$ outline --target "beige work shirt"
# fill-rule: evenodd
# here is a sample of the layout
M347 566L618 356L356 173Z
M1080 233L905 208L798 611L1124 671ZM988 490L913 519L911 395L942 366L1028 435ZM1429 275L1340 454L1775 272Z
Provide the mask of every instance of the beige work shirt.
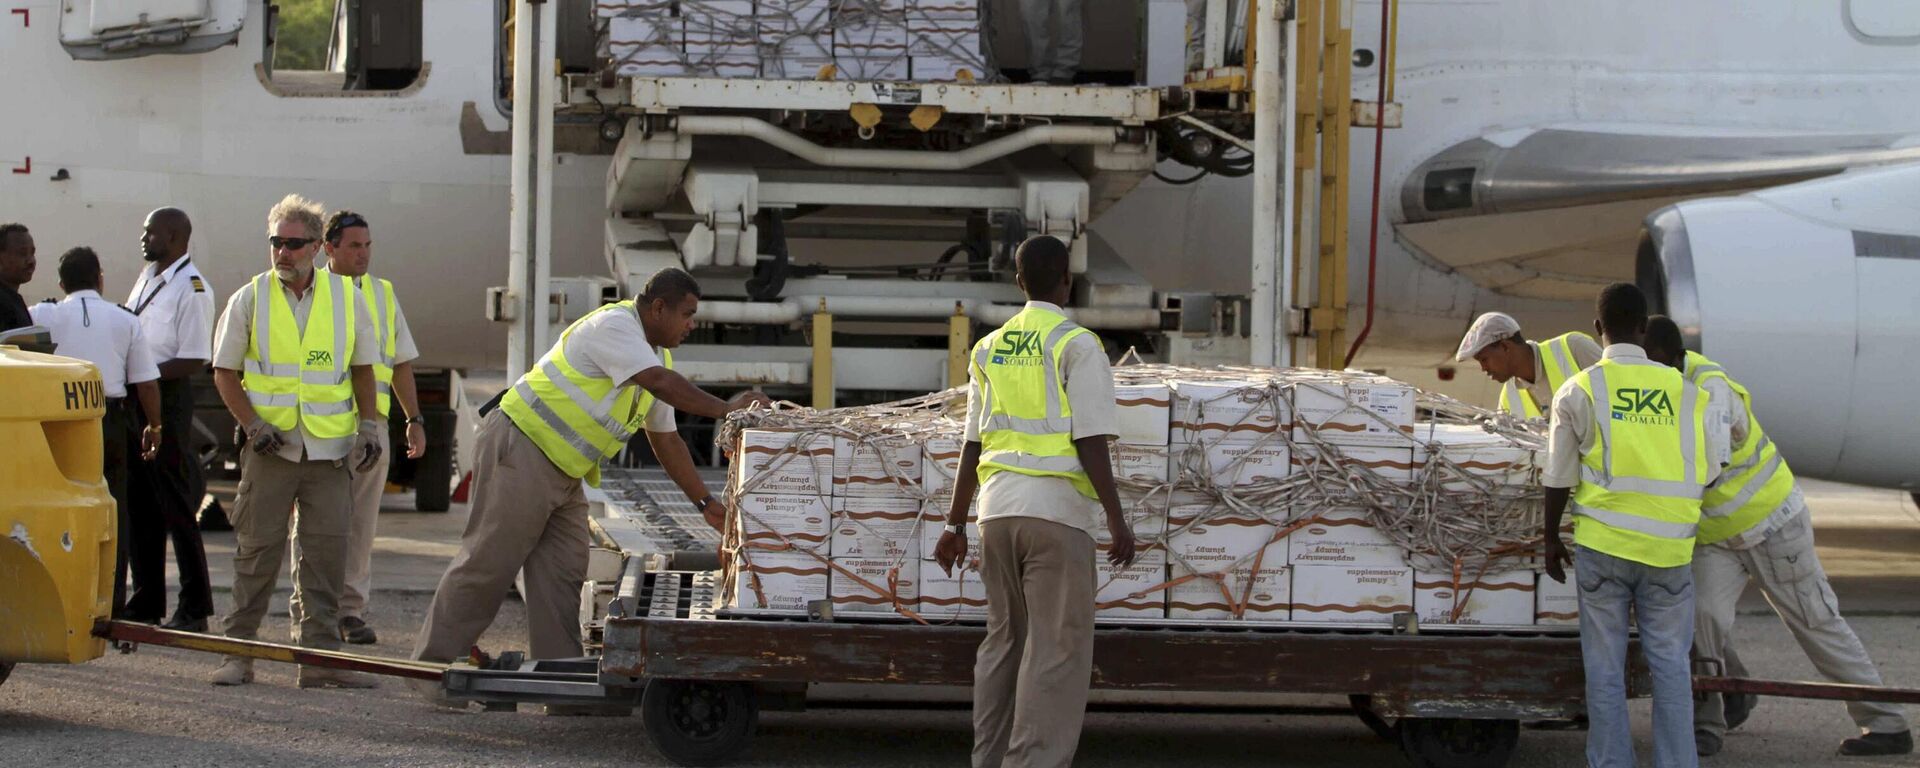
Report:
M1589 395L1570 377L1555 394L1552 403L1552 425L1548 452L1540 483L1547 488L1576 488L1581 482L1581 457L1597 449L1598 431L1594 429L1593 403ZM1712 482L1726 465L1730 452L1730 435L1725 402L1714 396L1709 403L1706 415L1706 453L1708 460L1708 481ZM1602 358L1623 365L1662 367L1650 360L1641 346L1629 344L1614 344L1605 348Z
M1032 517L1066 525L1097 536L1106 523L1100 503L1079 493L1070 482L1060 478L1025 475L1016 472L1004 471L995 473L980 490L978 506L980 522L1006 517ZM1068 341L1061 353L1060 370L1073 424L1072 439L1096 436L1118 437L1118 420L1111 367L1103 348L1093 334L1081 334ZM979 443L981 426L991 411L985 405L977 366L970 366L965 441ZM1058 306L1045 302L1029 301L1025 307L1064 314Z
M250 342L256 301L255 280L250 279L231 295L218 323L213 361L214 367L244 373L244 362ZM344 459L352 448L354 436L327 440L313 436L303 421L297 421L295 429L281 431L286 441L276 455L289 461L338 461ZM372 324L372 319L355 298L353 351L349 359L349 366L371 366L379 361L379 338ZM304 334L313 303L314 288L311 284L304 294L297 293L276 277L274 281L281 289L289 304L299 333Z
M1521 381L1523 391L1545 413L1549 411L1556 393L1550 386L1545 363L1545 356L1549 353L1542 350L1538 342L1526 341L1533 353L1534 366L1532 383ZM1584 370L1598 363L1602 358L1602 348L1589 337L1583 334L1569 338L1568 350L1574 365L1572 373Z

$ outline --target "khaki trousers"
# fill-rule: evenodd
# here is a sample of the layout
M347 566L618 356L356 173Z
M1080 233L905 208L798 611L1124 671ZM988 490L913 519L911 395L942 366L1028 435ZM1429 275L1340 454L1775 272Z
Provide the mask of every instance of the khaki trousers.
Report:
M1070 765L1077 748L1091 679L1096 581L1094 540L1083 530L1036 518L1013 517L987 520L980 524L981 577L989 603L987 633L978 651L975 670L974 701L975 743L972 756L973 768L1059 768Z
M362 617L371 591L371 562L372 546L392 450L383 450L375 466L366 472L360 472L348 467L350 478L350 499L349 522L344 560L344 580L337 611L339 617ZM388 448L389 426L382 420L376 430L375 443ZM295 561L301 556L300 544L297 538L291 543Z
M484 418L477 438L469 518L459 550L436 590L414 653L416 659L443 662L463 658L493 620L517 574L524 569L531 659L580 657L579 599L588 559L587 505L581 480L562 473L502 411L495 409Z
M350 500L350 479L342 461L294 461L242 450L242 478L229 516L235 531L233 609L223 623L228 637L254 639L270 603L288 544L290 527L300 546L292 566L295 583L292 611L294 643L309 647L338 649L337 604L343 578Z
M1728 676L1748 676L1731 643L1736 605L1750 578L1758 583L1763 594L1820 674L1831 682L1878 686L1883 680L1857 636L1839 613L1837 601L1817 556L1809 516L1802 514L1749 550L1734 550L1713 545L1697 548L1693 564L1697 597L1694 653L1699 658L1724 662ZM1860 728L1877 733L1899 733L1910 728L1901 707L1893 703L1847 702L1848 713ZM1723 735L1727 730L1723 696L1711 693L1695 707L1695 729Z

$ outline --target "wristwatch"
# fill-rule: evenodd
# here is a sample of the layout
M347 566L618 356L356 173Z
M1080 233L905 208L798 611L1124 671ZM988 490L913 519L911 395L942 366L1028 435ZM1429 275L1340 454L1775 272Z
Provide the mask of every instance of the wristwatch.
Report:
M948 524L943 527L944 532L960 536L965 536L964 528L958 525Z
M696 508L703 511L711 504L718 503L714 495L708 494L695 503Z
M405 425L424 425L424 416L416 415L405 420Z

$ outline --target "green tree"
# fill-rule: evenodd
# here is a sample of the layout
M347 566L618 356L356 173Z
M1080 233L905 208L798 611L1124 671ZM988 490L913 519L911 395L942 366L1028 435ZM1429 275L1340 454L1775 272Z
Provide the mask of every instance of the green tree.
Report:
M274 64L275 70L321 70L326 68L326 54L331 33L335 0L277 0L279 22Z

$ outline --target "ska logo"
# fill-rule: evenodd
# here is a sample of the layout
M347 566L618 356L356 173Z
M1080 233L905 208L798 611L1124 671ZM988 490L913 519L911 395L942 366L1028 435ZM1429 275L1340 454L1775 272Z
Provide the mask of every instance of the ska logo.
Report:
M1670 426L1677 422L1671 398L1665 390L1651 389L1622 388L1613 391L1612 420L1636 424Z
M331 367L333 362L331 352L326 350L310 350L307 357L306 366L311 367Z
M991 361L994 365L1031 366L1040 364L1041 336L1038 331L1006 331L1001 334L998 345L993 349Z

